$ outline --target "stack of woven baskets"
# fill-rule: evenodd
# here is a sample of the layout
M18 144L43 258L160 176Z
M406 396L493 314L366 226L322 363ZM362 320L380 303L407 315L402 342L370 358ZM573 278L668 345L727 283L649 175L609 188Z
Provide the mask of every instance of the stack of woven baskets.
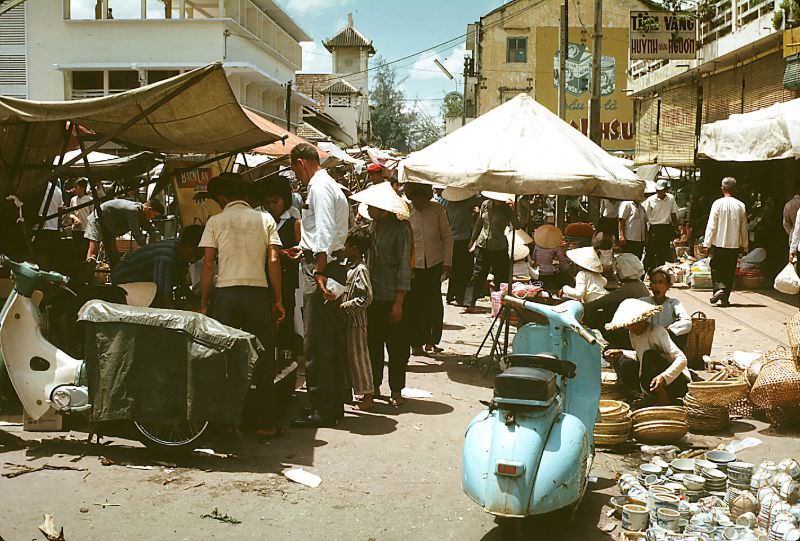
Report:
M612 370L603 370L601 374L601 399L610 400L621 400L625 397L617 383L618 379L616 372Z
M727 375L727 371L720 371L707 381L688 383L688 394L684 398L684 402L687 412L687 419L690 431L694 433L709 433L718 432L725 429L730 424L729 410L730 406L748 396L749 386L741 375L735 379L723 380Z
M600 400L599 410L600 415L594 426L594 441L595 445L605 447L610 447L623 444L628 440L631 427L631 421L628 415L630 410L630 406L623 402L615 400Z
M758 370L748 370L748 377L752 382L752 388L750 392L750 399L756 409L766 417L773 425L786 426L800 426L800 316L794 316L787 322L787 329L791 351L781 348L768 352L757 366Z
M631 414L633 436L638 442L646 444L673 444L681 440L688 430L686 410L682 407L672 406L664 407L651 407L638 410Z

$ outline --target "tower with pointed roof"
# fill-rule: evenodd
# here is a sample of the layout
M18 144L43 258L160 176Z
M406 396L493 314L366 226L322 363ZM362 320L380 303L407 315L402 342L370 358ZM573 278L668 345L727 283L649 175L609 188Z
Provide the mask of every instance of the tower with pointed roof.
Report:
M369 129L369 108L368 104L369 90L369 58L376 53L373 43L354 27L352 13L348 13L347 25L333 36L323 41L323 45L332 55L332 72L343 77L333 82L325 92L330 96L347 96L358 102L358 118L359 132L364 135ZM345 98L338 98L343 102Z

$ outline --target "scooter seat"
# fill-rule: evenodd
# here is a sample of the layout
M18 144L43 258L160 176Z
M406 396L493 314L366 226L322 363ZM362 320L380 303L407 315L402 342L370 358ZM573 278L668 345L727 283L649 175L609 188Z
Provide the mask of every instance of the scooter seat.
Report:
M495 399L525 400L545 402L550 402L557 392L556 377L555 373L546 369L520 366L512 366L496 376L494 395Z

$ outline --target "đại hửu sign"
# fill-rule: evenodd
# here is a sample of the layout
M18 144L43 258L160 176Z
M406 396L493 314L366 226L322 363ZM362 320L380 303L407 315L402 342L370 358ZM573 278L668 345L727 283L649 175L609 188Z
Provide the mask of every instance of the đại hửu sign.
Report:
M657 60L694 59L697 51L697 22L695 14L688 12L654 11L630 11L629 47L630 60Z

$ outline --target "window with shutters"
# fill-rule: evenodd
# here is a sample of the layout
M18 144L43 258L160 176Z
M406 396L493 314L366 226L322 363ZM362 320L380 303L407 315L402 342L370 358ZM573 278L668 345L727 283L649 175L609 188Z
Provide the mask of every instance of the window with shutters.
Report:
M26 29L26 17L25 4L23 3L12 8L0 16L0 95L23 98L27 98Z
M512 37L507 39L507 63L527 63L527 38L521 37Z
M74 100L104 96L105 94L104 75L104 71L71 71L71 77L72 87L71 98Z

